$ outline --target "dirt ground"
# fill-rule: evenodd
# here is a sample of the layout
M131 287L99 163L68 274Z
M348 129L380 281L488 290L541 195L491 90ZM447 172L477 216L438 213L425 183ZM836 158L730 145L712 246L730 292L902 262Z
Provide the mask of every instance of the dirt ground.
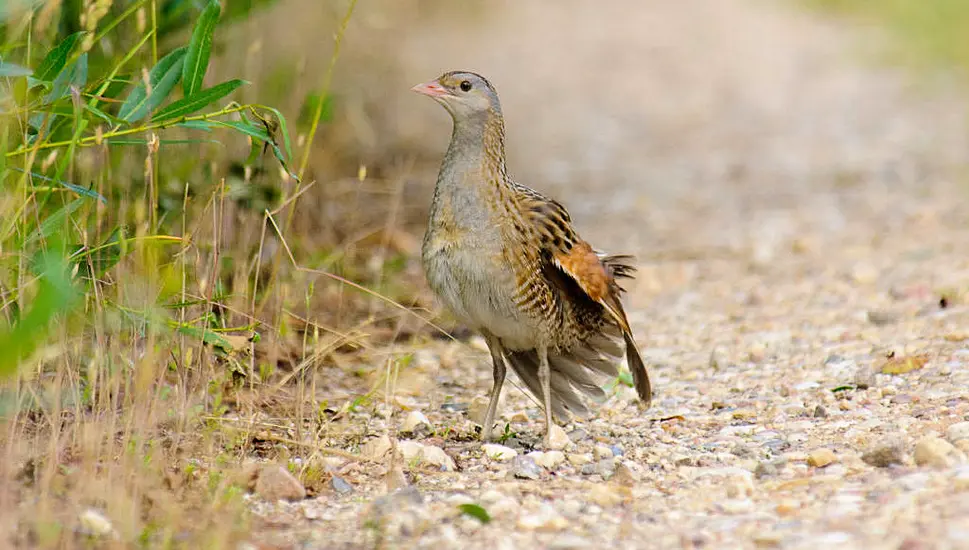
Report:
M596 3L495 2L482 19L459 23L431 18L399 39L400 77L418 83L448 69L471 68L491 78L503 100L510 142L509 168L520 181L559 197L570 209L582 234L600 248L639 256L639 278L629 286L628 310L654 379L654 406L643 413L624 386L592 419L569 423L563 451L530 454L541 435L540 409L513 385L506 384L501 418L510 425L505 449L482 450L471 422L491 384L491 367L480 343L430 342L403 371L388 405L350 415L342 425L356 437L331 440L360 459L327 457L334 480L319 496L291 503L252 499L259 544L305 548L843 548L876 549L969 548L969 219L966 208L969 127L964 93L943 75L931 78L876 63L871 54L878 35L758 0L658 0ZM450 128L445 112L431 102L402 95L393 125L402 139L423 144L429 156L443 154ZM404 434L400 422L424 420L429 424ZM384 452L391 439L405 458L392 460ZM475 518L465 503L481 506L491 522ZM415 176L433 182L433 167Z

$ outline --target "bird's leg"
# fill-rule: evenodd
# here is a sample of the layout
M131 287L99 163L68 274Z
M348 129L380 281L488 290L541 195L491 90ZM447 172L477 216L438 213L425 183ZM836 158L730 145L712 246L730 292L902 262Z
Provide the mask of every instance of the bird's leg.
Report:
M548 357L548 346L543 344L537 347L537 351L539 360L539 380L541 384L543 403L545 414L546 426L544 442L547 449L550 442L551 427L553 422L551 404L550 377L550 367Z
M485 418L481 437L483 441L490 441L498 402L506 373L506 367L503 348L497 338L489 335L486 339L493 362L493 386Z

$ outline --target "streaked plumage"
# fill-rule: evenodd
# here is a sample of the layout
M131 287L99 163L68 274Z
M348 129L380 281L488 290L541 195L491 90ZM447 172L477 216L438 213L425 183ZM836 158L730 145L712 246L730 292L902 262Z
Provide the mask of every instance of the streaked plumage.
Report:
M546 412L546 439L553 415L564 418L567 411L582 415L589 413L581 395L600 401L606 396L600 386L605 378L618 376L617 364L625 354L640 399L648 405L652 394L648 374L634 340L620 300L623 290L616 280L631 277L630 257L601 255L576 234L566 208L558 202L510 179L505 168L504 124L495 88L478 74L456 70L413 89L437 100L450 112L454 123L452 137L438 178L421 255L429 284L455 315L483 334L491 352L494 368L494 384L482 436L490 439L498 398L508 364L542 403Z

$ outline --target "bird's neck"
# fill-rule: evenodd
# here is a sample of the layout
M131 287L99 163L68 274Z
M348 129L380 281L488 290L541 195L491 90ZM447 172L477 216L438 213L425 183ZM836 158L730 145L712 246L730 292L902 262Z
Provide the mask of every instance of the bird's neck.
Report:
M478 116L456 118L454 122L451 141L444 162L452 166L442 166L442 173L448 169L455 172L452 176L460 176L458 172L473 173L482 177L478 181L492 181L503 184L507 179L505 164L505 136L503 120L500 113L489 111ZM464 178L451 176L451 180L459 180Z
M477 117L463 117L455 120L450 144L442 164L435 191L431 215L433 224L436 218L453 219L460 225L473 225L485 223L493 212L507 203L510 187L505 168L504 127L501 115L489 112Z

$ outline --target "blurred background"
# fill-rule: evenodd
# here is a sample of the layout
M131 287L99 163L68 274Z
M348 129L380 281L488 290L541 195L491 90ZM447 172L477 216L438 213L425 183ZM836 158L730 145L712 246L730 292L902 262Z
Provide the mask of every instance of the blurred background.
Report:
M645 310L667 308L671 322L685 322L692 285L709 278L740 281L751 270L773 270L789 280L823 272L831 254L843 254L851 277L867 276L853 261L899 234L915 240L948 239L938 228L961 222L969 152L965 74L969 66L969 3L958 0L680 0L516 2L512 1L372 0L367 2L288 0L156 0L15 0L0 7L0 141L4 150L0 184L0 364L7 375L0 398L4 443L2 507L21 506L33 520L3 526L18 545L61 545L76 503L105 502L125 536L165 541L177 535L215 546L237 539L248 526L218 519L244 517L233 472L250 457L304 456L296 440L350 446L368 432L340 424L358 408L376 407L390 373L412 364L429 343L470 337L439 309L425 287L417 256L433 183L451 132L447 113L408 88L453 69L473 70L489 78L501 97L507 127L509 170L518 181L563 200L582 234L602 249L637 254L641 276L630 286L636 330L653 330ZM406 383L413 394L485 388L489 375L478 352L463 344L443 369ZM957 274L935 273L931 285L959 285ZM657 330L651 343L675 346L677 336ZM299 473L310 488L322 476L305 466ZM198 509L205 510L210 523L190 524ZM184 46L175 68L165 58ZM123 457L105 467L103 456Z

